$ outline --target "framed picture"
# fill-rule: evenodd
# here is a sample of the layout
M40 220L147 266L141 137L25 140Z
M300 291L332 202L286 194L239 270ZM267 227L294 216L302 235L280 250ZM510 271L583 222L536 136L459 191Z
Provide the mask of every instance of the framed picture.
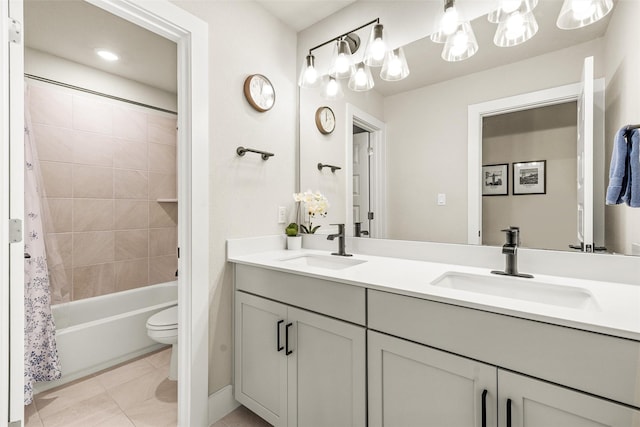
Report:
M546 194L546 160L540 160L536 161L513 163L513 194L516 195L541 194Z
M508 164L497 164L493 165L486 165L482 167L482 196L499 196L508 195Z

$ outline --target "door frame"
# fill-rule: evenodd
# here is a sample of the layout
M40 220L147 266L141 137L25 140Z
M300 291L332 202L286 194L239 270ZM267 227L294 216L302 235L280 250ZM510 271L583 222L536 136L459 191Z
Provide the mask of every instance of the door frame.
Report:
M519 111L577 101L580 95L581 83L576 83L557 87L470 105L468 107L468 211L467 244L482 245L482 182L481 178L482 164L482 134L483 118ZM594 149L599 146L603 152L604 144L604 105L598 105L604 102L604 79L595 79L594 86L596 94L594 100L596 107L594 111ZM594 167L595 173L603 173L605 167L599 168ZM597 213L594 218L598 217Z
M208 119L209 101L208 78L208 24L167 0L146 1L142 0L84 0L89 3L175 42L178 50L178 198L178 220L180 256L178 260L179 275L178 296L178 342L178 426L208 425L208 322L201 320L208 318L209 304L209 150ZM14 64L10 68L2 65L2 87L0 93L4 107L23 97L23 69L14 69ZM10 145L14 152L22 151L23 140L15 134L10 139L3 129L1 159L3 173L0 179L3 190L8 189L7 154ZM5 275L7 261L8 235L5 221L9 195L4 190L1 205L3 220L0 234L2 249L0 268L2 272L1 286L9 282ZM0 39L3 65L7 46L6 2L2 2L2 18ZM0 332L0 370L8 367L5 357L9 352L4 325ZM0 408L2 418L14 421L23 419L23 414L14 411L4 418L5 399L4 375L0 375L3 379ZM5 319L9 305L5 295L7 287L3 286L0 292L0 312ZM1 124L9 123L15 127L21 123L16 117L9 117L8 109L3 108ZM22 305L15 303L10 305L12 317L20 319L24 316ZM9 285L12 293L24 285L12 281ZM22 385L18 391L11 389L11 395L20 394L16 400L22 401ZM23 193L23 189L12 187L11 193ZM20 79L13 79L9 85L9 72ZM20 366L24 363L21 348L19 354ZM16 3L22 6L22 0L11 0ZM11 265L19 265L12 258ZM18 126L21 137L23 126ZM9 87L13 93L9 96Z
M353 216L353 130L354 124L370 133L370 143L373 150L373 159L371 166L370 173L373 177L370 181L372 199L369 203L371 208L376 216L369 231L369 237L376 238L385 238L387 234L386 178L387 174L386 161L386 124L375 117L347 102L346 106L345 165L345 181L346 201L345 205L346 213L345 229L348 236L353 236L353 229L354 225Z

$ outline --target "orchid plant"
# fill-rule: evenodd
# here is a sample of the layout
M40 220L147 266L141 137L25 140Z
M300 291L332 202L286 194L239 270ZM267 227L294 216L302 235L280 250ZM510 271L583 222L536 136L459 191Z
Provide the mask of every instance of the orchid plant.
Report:
M314 227L311 220L317 216L324 217L326 216L329 205L327 198L319 192L313 192L310 190L305 191L307 192L294 193L293 196L294 201L298 203L298 207L297 211L298 215L297 221L300 225L301 232L309 234L315 233L320 226L318 225ZM304 203L304 212L305 216L308 216L308 221L303 221L306 223L300 223L299 219L300 211L300 206Z

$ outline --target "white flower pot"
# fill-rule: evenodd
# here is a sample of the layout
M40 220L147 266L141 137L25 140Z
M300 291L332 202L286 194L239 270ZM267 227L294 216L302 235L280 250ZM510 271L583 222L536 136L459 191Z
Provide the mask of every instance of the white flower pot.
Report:
M302 246L302 236L287 236L287 249L290 250L300 250Z

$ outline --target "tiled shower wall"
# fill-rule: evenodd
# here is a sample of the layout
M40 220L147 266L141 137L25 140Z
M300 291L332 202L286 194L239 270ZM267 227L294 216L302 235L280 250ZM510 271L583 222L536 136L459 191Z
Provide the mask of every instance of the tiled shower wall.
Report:
M174 280L177 267L177 202L157 202L157 199L176 199L176 116L73 90L38 82L30 84L29 106L50 215L45 238L48 250L58 249L62 263L54 264L55 256L49 256L53 303L76 300Z

